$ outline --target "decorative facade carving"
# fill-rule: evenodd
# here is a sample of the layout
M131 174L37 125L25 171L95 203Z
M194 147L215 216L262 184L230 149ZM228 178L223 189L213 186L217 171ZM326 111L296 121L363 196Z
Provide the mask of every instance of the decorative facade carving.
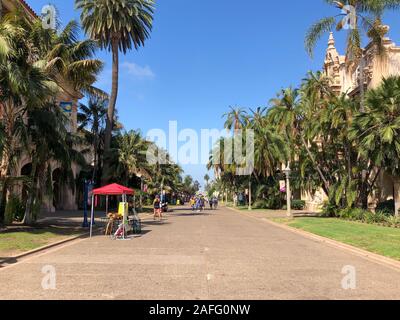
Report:
M382 79L394 75L400 75L400 48L388 37L383 38L382 50L378 50L376 46L371 42L363 51L362 56L359 60L356 65L349 63L349 58L345 55L340 55L336 48L333 33L329 36L328 46L323 68L326 75L332 79L332 88L336 94L346 93L350 96L360 95L362 81L364 85L364 90L375 88L381 83ZM382 33L385 34L389 31L389 27L381 25Z

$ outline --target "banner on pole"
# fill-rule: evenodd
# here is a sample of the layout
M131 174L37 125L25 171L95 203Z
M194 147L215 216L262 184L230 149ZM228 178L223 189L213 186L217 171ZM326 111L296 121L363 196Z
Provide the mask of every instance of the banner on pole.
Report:
M279 182L280 186L280 192L285 193L286 191L286 182L283 180L282 180Z

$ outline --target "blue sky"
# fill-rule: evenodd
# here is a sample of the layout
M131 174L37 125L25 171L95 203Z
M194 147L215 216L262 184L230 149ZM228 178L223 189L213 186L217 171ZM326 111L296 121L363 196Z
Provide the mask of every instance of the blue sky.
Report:
M167 131L170 120L178 121L179 129L191 128L197 130L212 128L222 129L223 123L222 114L226 112L230 105L254 108L267 105L268 101L283 87L297 85L309 70L318 70L322 65L327 44L327 37L321 40L315 52L314 61L304 51L304 36L308 27L319 18L338 13L336 9L330 7L322 0L289 0L284 2L260 0L247 1L231 0L158 0L153 32L145 47L121 57L120 91L118 101L118 110L120 119L127 129L140 129L144 133L153 128L159 128ZM70 0L51 0L58 9L62 23L66 23L71 19L79 19L79 12L74 10L74 2ZM99 52L98 57L105 61L106 65L98 86L106 90L110 89L111 57L108 52ZM384 21L391 26L390 37L400 42L400 26L399 13L388 13ZM184 167L186 172L202 182L207 169L202 165ZM40 12L43 5L48 4L50 0L27 0L36 12ZM336 34L337 46L343 54L345 34Z

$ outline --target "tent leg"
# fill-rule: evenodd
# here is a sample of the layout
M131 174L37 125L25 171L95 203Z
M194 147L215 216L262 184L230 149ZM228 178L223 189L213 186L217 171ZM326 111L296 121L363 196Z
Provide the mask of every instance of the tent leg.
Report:
M125 217L126 213L124 209L123 222L123 237L124 241L126 239L125 234L126 232L125 229L126 231L125 226ZM122 198L124 203L126 203L126 195L123 195ZM125 210L125 207L124 208Z
M91 208L91 213L90 228L90 238L92 238L93 227L94 213L94 195L92 195Z

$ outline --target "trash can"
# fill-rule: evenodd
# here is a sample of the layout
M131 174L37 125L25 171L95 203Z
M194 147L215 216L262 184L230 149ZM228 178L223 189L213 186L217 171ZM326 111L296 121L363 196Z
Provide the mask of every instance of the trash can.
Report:
M134 215L132 223L132 228L133 234L138 235L140 235L142 232L142 228L141 219L137 216L139 215Z

